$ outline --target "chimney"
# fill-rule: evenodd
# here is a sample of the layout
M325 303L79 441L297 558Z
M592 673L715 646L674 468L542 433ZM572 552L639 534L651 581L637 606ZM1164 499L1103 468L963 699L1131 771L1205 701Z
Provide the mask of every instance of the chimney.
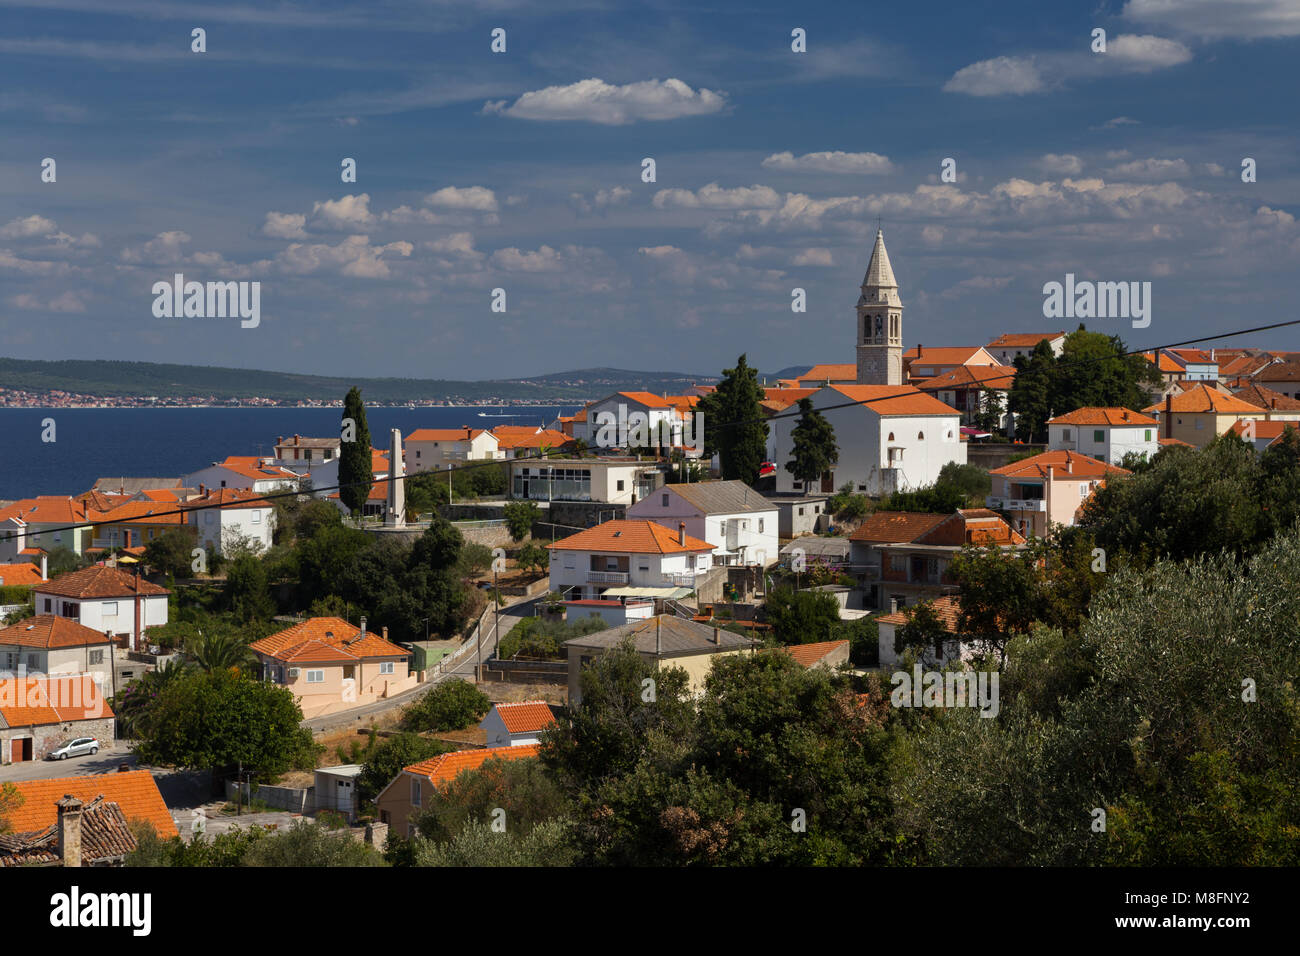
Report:
M1272 397L1269 402L1271 402L1270 407L1275 410L1277 407L1277 401L1276 397Z
M65 867L82 867L82 820L83 802L69 794L57 802L58 826L58 854Z
M686 532L686 526L684 522L679 522L678 537L678 542L679 546L685 546Z
M917 348L917 358L919 359L923 354L923 347L919 342Z
M890 601L889 610L890 614L897 613L898 606L897 598L890 597Z
M206 488L204 484L200 483L198 490L200 498L206 495Z
M713 643L720 646L720 628L716 626L713 629Z
M365 636L367 632L367 619L363 615L360 619L360 632L361 636Z
M44 581L48 580L48 556L42 552L40 560L40 568L41 580Z
M386 625L382 629L382 637L386 642L388 639L388 629Z
M1122 420L1127 422L1129 419L1129 412L1126 408L1122 414Z
M1172 393L1167 393L1165 397L1164 420L1165 418L1165 438L1172 438Z

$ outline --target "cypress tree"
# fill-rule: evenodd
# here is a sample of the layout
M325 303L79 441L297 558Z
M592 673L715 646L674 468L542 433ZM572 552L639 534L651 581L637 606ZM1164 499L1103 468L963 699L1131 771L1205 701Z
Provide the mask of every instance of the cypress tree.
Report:
M360 513L369 495L373 481L371 449L371 440L360 389L354 386L350 390L345 399L341 429L342 442L339 466L340 499L350 512Z
M838 449L832 426L824 416L813 407L811 398L805 397L799 400L799 419L792 432L793 447L791 460L784 467L794 478L809 483L816 481L838 461Z

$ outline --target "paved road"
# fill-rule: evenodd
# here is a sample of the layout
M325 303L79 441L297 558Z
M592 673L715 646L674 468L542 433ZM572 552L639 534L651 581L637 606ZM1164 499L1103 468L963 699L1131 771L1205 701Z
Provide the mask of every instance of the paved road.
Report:
M15 763L0 768L0 782L13 782L76 776L98 775L116 772L122 763L130 764L131 769L136 769L136 759L129 751L129 742L119 740L103 748L94 756L88 755L56 761L38 760Z
M365 718L389 711L409 703L437 684L455 678L473 680L480 652L478 648L465 652L464 659L452 668L435 674L423 683L399 695L349 710L304 720L303 725L314 732L340 729L362 722ZM523 599L500 608L500 634L507 634L520 620L534 616L534 608L542 596ZM489 660L498 643L497 615L489 612L482 628L481 655L483 661Z

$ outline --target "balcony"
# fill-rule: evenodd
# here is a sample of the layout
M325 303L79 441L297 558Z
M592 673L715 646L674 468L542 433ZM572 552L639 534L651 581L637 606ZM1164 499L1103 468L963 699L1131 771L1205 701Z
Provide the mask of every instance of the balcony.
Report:
M664 581L667 585L679 587L689 587L693 588L695 586L696 574L693 572L684 573L672 572L665 572L662 576Z
M625 572L595 571L588 571L587 582L593 584L627 584L629 580L629 574Z
M1046 499L1025 499L988 496L985 503L987 507L995 510L1046 513Z

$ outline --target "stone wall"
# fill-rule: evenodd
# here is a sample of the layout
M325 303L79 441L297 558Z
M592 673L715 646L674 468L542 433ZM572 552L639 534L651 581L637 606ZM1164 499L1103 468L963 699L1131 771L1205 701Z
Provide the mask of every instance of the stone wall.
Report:
M77 737L95 737L99 742L101 750L112 746L115 738L115 718L103 718L37 726L0 729L0 763L9 763L12 752L10 740L33 737L32 756L33 761L43 760L47 752Z
M1010 457L1027 452L1034 455L1040 454L1047 450L1047 446L1043 444L983 443L969 442L967 446L967 459L969 464L974 464L988 471L1001 467L1007 464Z

